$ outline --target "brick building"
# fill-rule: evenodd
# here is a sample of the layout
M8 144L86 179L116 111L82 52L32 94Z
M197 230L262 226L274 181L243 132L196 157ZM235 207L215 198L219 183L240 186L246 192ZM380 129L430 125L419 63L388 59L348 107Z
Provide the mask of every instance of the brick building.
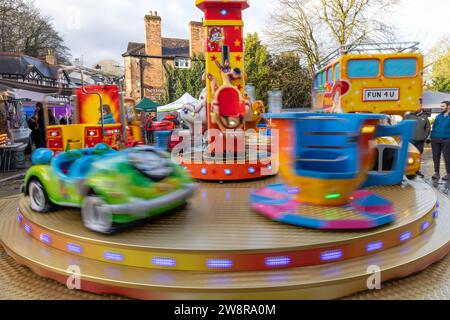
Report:
M144 19L146 36L145 43L139 43L129 42L127 52L123 54L125 69L125 86L126 94L138 100L144 96L154 100L160 100L164 93L165 84L164 75L164 65L169 64L177 68L190 68L191 62L191 58L196 54L203 53L205 46L205 30L202 22L189 22L189 39L179 39L162 37L161 27L162 25L162 18L155 12L150 12Z

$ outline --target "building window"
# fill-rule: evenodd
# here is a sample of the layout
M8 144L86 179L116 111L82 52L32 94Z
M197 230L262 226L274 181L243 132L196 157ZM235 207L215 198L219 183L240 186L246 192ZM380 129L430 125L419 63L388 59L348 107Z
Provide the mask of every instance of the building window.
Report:
M175 58L175 68L186 69L190 68L191 63L189 58Z

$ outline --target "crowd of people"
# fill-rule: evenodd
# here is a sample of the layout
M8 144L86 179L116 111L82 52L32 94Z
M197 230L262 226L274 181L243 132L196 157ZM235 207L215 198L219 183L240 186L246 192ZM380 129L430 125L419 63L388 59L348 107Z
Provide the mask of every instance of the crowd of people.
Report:
M37 148L46 148L46 125L52 126L53 125L66 125L71 123L71 117L64 117L56 118L51 109L48 109L48 124L45 123L44 110L43 104L39 102L36 105L34 114L28 118L27 122L28 126L31 131L31 136L32 144Z

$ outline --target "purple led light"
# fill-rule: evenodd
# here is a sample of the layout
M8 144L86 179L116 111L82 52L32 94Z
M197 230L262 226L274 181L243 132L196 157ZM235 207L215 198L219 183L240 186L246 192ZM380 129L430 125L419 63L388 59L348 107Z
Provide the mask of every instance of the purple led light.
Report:
M249 174L255 174L256 173L256 169L252 167L251 166L248 170Z
M176 260L172 258L164 257L156 257L152 259L152 264L156 266L171 267L177 266L176 265Z
M433 214L433 218L436 220L439 216L439 214L438 210L435 210Z
M292 187L294 188L289 188L288 190L288 194L293 195L299 194L300 193L300 189L298 188L296 188Z
M20 224L23 220L23 217L21 213L19 213L17 219Z
M422 224L422 229L423 231L427 230L430 226L430 222L427 221Z
M26 224L24 226L25 231L29 234L31 234L32 228L30 225Z
M232 170L230 169L225 169L224 171L225 175L229 176L232 175Z
M269 257L271 258L266 258L265 261L266 266L270 267L285 266L289 265L291 263L291 259L288 257Z
M233 267L233 263L231 260L221 259L209 259L207 263L208 268L217 269L226 269L231 268Z
M371 243L366 246L366 251L369 252L377 251L382 249L383 247L383 242L381 241L376 241L378 242Z
M341 259L343 257L343 253L341 249L337 250L329 251L321 253L321 260L324 261L333 261Z
M437 201L436 206L436 208L440 208L440 203L441 202Z
M201 174L203 175L207 175L208 171L206 168L202 168L201 170Z
M119 253L111 252L104 252L104 258L108 260L115 261L117 261L122 262L124 259L123 255Z
M403 233L400 237L400 241L403 242L408 240L411 239L412 235L412 233L408 231L408 232Z
M82 252L82 248L81 246L76 244L68 243L67 246L66 245L68 251L71 252L79 254L83 253Z
M49 235L45 234L40 234L40 239L43 243L50 244L51 244L51 237Z

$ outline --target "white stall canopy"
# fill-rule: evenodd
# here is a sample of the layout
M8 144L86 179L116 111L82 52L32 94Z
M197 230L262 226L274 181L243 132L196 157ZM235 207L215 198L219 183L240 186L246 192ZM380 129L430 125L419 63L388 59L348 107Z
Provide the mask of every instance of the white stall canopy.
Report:
M192 97L189 93L185 93L181 98L169 104L164 106L158 107L157 112L160 113L166 113L176 111L178 111L182 109L183 105L188 103L197 104L198 100Z

